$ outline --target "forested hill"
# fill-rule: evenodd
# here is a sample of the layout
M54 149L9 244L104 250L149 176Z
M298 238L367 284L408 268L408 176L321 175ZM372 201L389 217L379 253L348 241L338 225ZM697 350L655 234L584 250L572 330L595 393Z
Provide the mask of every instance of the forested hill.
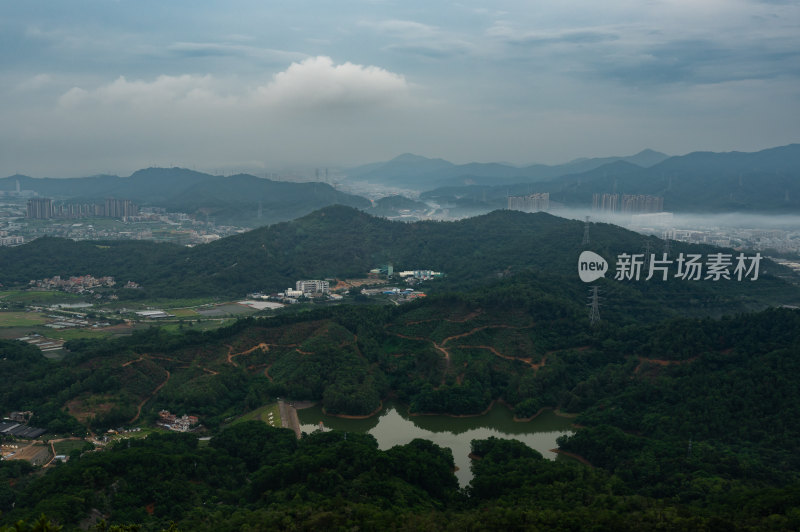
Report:
M487 184L505 184L523 182L529 183L543 181L566 175L588 171L616 161L624 161L642 168L654 165L668 158L668 155L647 149L635 155L623 157L587 158L577 159L568 163L551 166L540 164L518 167L500 163L471 163L457 165L442 159L433 159L411 154L404 154L386 162L368 164L346 170L349 179L422 190L449 185L462 185L466 183Z
M0 526L45 515L71 528L99 513L111 524L142 523L145 530L161 530L174 520L182 530L298 529L392 528L418 530L579 530L600 522L602 530L797 530L800 499L800 397L796 384L800 374L797 310L777 309L725 319L674 319L648 325L619 325L609 320L591 328L581 303L549 277L528 274L462 295L437 296L399 307L337 306L294 315L242 320L232 326L208 332L151 329L113 340L81 340L68 343L71 354L60 362L47 361L33 346L0 340L6 370L16 377L0 390L0 409L35 411L35 422L54 431L85 433L77 418L97 432L135 422L153 423L160 409L197 414L213 436L209 447L200 447L194 434L160 435L124 442L105 452L72 452L69 462L37 476L14 460L0 464ZM500 397L524 420L547 406L578 414L579 431L559 440L559 447L582 457L594 466L546 460L522 444L493 439L472 441L474 479L465 491L456 490L452 453L420 439L382 452L369 434L315 433L296 441L292 433L254 422L223 429L226 420L274 400L274 396L319 400L329 413L369 414L391 395L414 413L478 414Z
M470 186L451 186L427 191L420 196L443 204L472 210L502 207L506 204L508 194L519 195L534 192L549 192L551 200L573 207L590 207L594 193L644 194L664 197L664 209L668 211L697 213L720 212L796 213L800 211L800 143L751 153L731 152L727 153L698 152L672 157L645 168L627 161L617 160L594 168L566 173L548 181L531 184L529 180L520 179L511 185L486 182Z
M697 152L678 157L672 157L651 167L644 169L631 165L620 167L602 167L582 174L565 177L553 182L551 199L573 205L577 204L590 205L593 193L651 194L664 197L664 210L679 212L731 212L744 211L768 213L773 212L800 212L800 143L751 153L732 152L727 153Z
M369 269L392 262L396 269L431 269L444 272L448 278L437 286L458 290L523 271L539 271L561 276L559 281L578 288L577 259L582 250L589 248L612 261L621 253L641 253L648 244L655 253L662 249L663 242L608 224L590 224L591 246L583 246L584 223L540 213L530 214L513 211L499 211L454 222L394 223L347 207L331 206L291 222L280 223L193 248L147 242L95 242L42 238L20 247L0 249L0 283L6 286L25 285L29 280L61 275L111 275L121 282L132 280L144 286L143 294L160 297L180 297L214 295L238 297L255 290L279 291L303 278L362 277ZM625 293L626 299L649 298L670 305L670 294L682 294L675 305L682 308L690 298L701 307L707 304L733 312L783 303L795 304L799 301L798 288L773 276L783 270L768 261L763 261L758 282L622 282L605 281L609 291ZM690 252L702 254L720 251L716 248L673 243L672 253Z
M0 179L0 190L11 191L18 185L24 190L33 190L40 195L63 201L102 201L106 198L129 199L140 205L155 206L212 219L219 223L227 223L251 227L288 220L328 205L339 204L365 209L372 207L370 201L363 197L344 193L325 183L276 181L245 174L218 176L181 168L150 168L136 171L130 177L102 176L79 178L33 178L18 175Z

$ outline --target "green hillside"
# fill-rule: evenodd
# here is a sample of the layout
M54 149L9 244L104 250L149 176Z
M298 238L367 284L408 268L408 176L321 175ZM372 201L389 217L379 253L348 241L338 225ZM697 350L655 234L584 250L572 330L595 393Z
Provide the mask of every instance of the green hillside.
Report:
M205 451L192 435L158 436L75 458L40 477L1 467L0 474L16 480L0 492L4 523L45 515L73 527L96 507L111 523L143 523L149 529L167 526L170 519L186 529L271 528L290 518L307 528L394 523L400 528L574 528L589 517L614 529L758 527L767 517L781 530L795 527L799 468L800 396L797 392L800 314L792 310L772 310L719 320L678 318L641 325L607 320L590 327L583 303L554 277L523 274L469 293L436 296L402 307L367 308L343 306L268 319L247 319L215 332L170 334L156 328L112 341L72 341L68 346L72 354L59 363L47 361L32 348L8 341L0 345L16 379L0 391L0 409L35 411L34 422L53 430L83 432L82 424L96 431L125 424L152 421L160 409L197 414L215 437ZM558 443L562 450L575 453L594 466L546 461L524 445L493 440L473 441L474 477L466 491L456 489L450 453L422 440L379 452L372 437L331 433L294 440L291 434L256 422L222 430L223 421L273 400L277 396L320 401L330 413L361 414L373 411L381 399L392 396L417 413L475 414L499 398L511 405L517 418L527 418L546 406L578 414L579 431ZM617 310L632 316L638 311L624 306Z
M652 166L670 157L652 150L644 150L636 155L624 157L582 158L563 164L551 166L540 164L518 167L500 163L471 163L457 165L441 159L433 159L411 154L403 154L387 162L369 164L346 170L348 178L373 183L377 183L419 190L428 190L432 188L470 184L482 184L480 185L541 182L561 176L585 172L616 161L624 161L640 167Z
M216 295L238 297L255 290L279 291L303 278L359 277L380 264L393 263L396 270L429 268L446 273L446 281L430 284L433 290L463 290L520 272L540 272L560 276L558 281L577 291L584 289L577 277L577 258L582 250L583 223L542 213L530 214L513 211L499 211L455 222L390 222L347 207L331 206L291 222L281 223L192 248L146 242L76 242L46 237L20 247L0 249L0 282L5 286L26 285L29 280L58 275L111 275L123 282L133 280L142 285L140 296L177 298ZM721 314L780 305L800 302L798 287L775 276L786 272L765 260L758 283L726 282L604 282L609 293L634 302L647 301L666 310ZM663 242L607 224L591 224L592 249L612 262L620 253L641 253L648 241L655 252L663 247ZM716 248L674 243L671 253L712 253Z
M134 172L130 177L106 176L56 179L52 178L37 179L24 176L16 176L0 179L0 190L13 191L17 184L24 190L32 190L43 196L66 202L102 202L107 198L128 199L141 206L159 207L172 211L186 212L202 220L213 219L216 223L253 227L292 219L328 205L339 204L367 210L371 204L366 198L341 192L327 183L277 181L245 174L217 176L181 168L149 168Z
M535 183L520 179L512 183L497 184L490 182L466 185L441 186L421 194L421 199L430 200L469 212L505 207L507 195L523 195L532 192L549 192L551 200L571 207L590 208L594 193L644 194L664 197L664 210L675 212L705 213L716 212L795 213L800 211L800 145L795 144L751 153L732 152L728 153L694 152L683 156L671 157L645 168L626 160L615 160L587 169L577 169L562 173L549 180Z

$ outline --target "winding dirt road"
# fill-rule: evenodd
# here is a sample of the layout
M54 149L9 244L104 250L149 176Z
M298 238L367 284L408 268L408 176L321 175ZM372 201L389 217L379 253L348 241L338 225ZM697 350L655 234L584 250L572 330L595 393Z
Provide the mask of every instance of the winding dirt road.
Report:
M163 382L155 388L151 394L147 397L138 405L136 415L132 419L128 421L129 424L133 423L140 417L143 406L163 388L167 384L170 379L171 375L169 371L165 369L167 376L164 382Z
M451 366L451 355L445 345L452 340L466 337L486 329L524 329L533 327L533 325L522 327L501 324L497 325L488 325L476 327L466 332L444 338L440 344L429 338L408 336L400 333L390 332L390 334L401 338L420 341L430 342L434 348L444 355L445 363L445 367L442 378L442 385ZM466 346L458 346L464 348L478 348L488 350L495 355L501 358L509 360L518 360L528 364L536 370L545 365L546 360L546 356L538 363L533 363L532 359L528 358L525 359L512 357L500 353L494 348L490 346ZM419 322L409 322L408 324L421 323ZM422 320L425 321L434 321L432 320Z

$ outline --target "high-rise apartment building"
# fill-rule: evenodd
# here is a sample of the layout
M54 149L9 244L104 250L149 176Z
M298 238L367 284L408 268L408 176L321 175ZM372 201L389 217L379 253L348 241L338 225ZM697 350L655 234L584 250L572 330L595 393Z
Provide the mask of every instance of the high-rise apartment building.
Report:
M545 211L549 210L549 193L536 193L523 196L508 196L508 210L517 210L525 212L530 212Z
M644 195L623 195L621 209L623 213L635 214L663 212L663 197Z
M48 198L34 198L27 201L27 217L34 219L49 219L53 217L53 211L52 200Z
M610 194L606 193L602 194L596 193L593 196L593 210L604 212L619 212L619 194Z

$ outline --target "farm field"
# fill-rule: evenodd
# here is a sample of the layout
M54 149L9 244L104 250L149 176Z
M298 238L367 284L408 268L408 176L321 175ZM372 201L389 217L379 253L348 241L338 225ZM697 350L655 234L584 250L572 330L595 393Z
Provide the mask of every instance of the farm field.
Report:
M83 297L73 294L57 291L21 290L8 290L0 292L0 301L11 304L48 305L59 303L75 303L83 300Z
M83 450L86 446L87 442L81 439L79 440L71 440L56 442L52 443L56 452L56 455L69 455L72 451L77 450Z
M198 312L194 309L190 308L174 308L169 310L169 313L174 315L179 318L184 317L190 317L194 318L199 316Z
M211 308L203 309L196 311L203 316L210 317L218 317L232 315L243 315L255 313L256 310L250 307L233 303L228 303L226 304L218 305Z
M10 312L0 312L0 328L11 327L24 327L41 325L47 322L48 318L40 312L14 311Z

